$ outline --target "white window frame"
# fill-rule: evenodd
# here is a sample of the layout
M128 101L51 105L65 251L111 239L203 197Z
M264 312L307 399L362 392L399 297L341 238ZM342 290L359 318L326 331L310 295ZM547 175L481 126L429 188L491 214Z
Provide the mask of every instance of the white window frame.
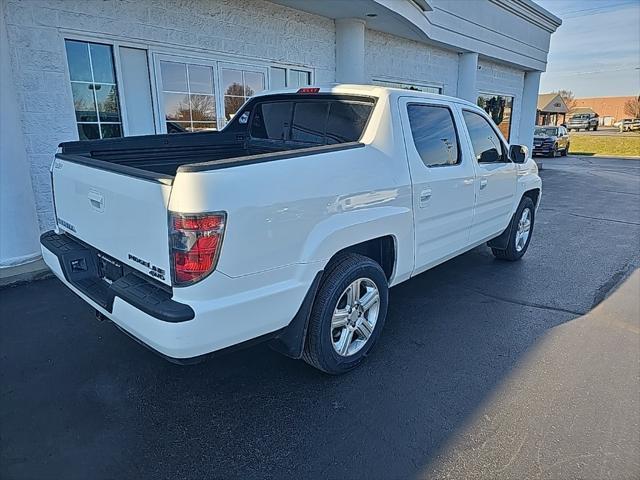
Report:
M216 104L216 127L219 131L223 126L220 122L221 118L219 110L220 101L219 92L220 88L219 75L215 61L198 58L152 52L153 64L153 73L154 77L151 83L156 92L155 96L156 100L154 103L156 123L156 133L167 134L166 122L167 124L164 108L164 103L162 83L161 69L160 65L162 61L195 65L207 66L212 68L212 72L214 92L214 96Z
M218 74L220 85L219 94L221 110L220 111L221 115L218 116L221 122L219 128L223 128L227 124L224 108L224 93L222 90L222 69L229 69L254 72L257 73L262 73L264 76L264 90L268 90L270 85L269 66L262 66L244 63L226 62L218 62ZM244 73L243 75L243 83L244 81Z
M112 47L121 118L123 137L130 136L127 115L127 107L121 87L123 83L120 56L120 47L125 47L146 50L150 80L154 122L156 134L166 133L166 125L162 93L159 89L160 83L158 58L167 57L183 63L213 65L214 84L216 103L217 128L222 129L225 124L223 112L224 108L224 101L221 89L219 64L234 65L245 70L256 68L265 70L266 90L271 89L270 67L285 68L286 72L287 85L290 85L290 74L291 70L307 71L310 75L311 85L315 84L315 68L310 66L286 63L222 52L215 52L205 49L176 47L162 42L152 41L136 41L117 35L103 34L79 33L75 30L61 29L60 33L65 62L67 66L65 73L69 97L71 97L71 81L69 76L68 65L64 43L67 39L108 45ZM77 123L74 112L74 123Z
M61 31L61 36L62 48L65 64L65 78L67 85L69 97L73 99L72 86L72 81L70 77L69 64L66 51L66 40L88 43L93 43L111 46L114 65L116 83L115 84L118 98L120 114L120 122L122 133L122 138L129 136L129 128L126 107L122 90L123 80L121 74L120 52L119 47L122 46L133 48L141 48L138 46L133 46L100 37L96 37L88 35L81 35L71 32ZM75 116L74 110L74 122L76 126L76 133L79 135L77 131L77 124L86 122L78 122ZM100 126L99 117L96 123ZM83 82L73 81L79 83L90 83L88 82Z

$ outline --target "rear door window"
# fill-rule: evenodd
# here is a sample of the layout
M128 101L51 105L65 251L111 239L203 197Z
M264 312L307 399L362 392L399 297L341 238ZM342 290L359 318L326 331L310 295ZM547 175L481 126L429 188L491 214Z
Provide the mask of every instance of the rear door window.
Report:
M407 110L411 131L415 147L423 162L427 167L448 166L460 163L460 159L458 147L458 140L453 118L451 112L447 107L415 104L409 104Z

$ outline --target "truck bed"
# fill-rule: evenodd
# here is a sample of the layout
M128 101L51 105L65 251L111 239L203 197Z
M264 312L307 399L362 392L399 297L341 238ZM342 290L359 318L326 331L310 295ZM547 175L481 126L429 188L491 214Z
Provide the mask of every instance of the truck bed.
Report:
M189 133L177 133L85 141L66 142L61 144L61 152L56 156L61 159L149 179L161 179L170 182L180 168L194 170L221 168L242 164L260 162L358 147L363 145L349 140L326 143L303 143L289 140L255 139L249 136L247 122L242 123L238 120L244 112L249 112L256 102L270 101L270 95L251 99L226 127L220 131ZM337 95L295 95L275 95L277 101L302 102L335 102L346 101L375 105L375 100L369 97ZM320 137L316 131L312 131L312 138ZM338 121L343 119L336 117Z
M257 146L249 147L242 134L231 132L204 132L198 133L155 135L104 140L69 142L60 145L63 157L84 158L88 160L95 160L169 176L174 176L179 166L187 164L207 162L270 152L275 150Z

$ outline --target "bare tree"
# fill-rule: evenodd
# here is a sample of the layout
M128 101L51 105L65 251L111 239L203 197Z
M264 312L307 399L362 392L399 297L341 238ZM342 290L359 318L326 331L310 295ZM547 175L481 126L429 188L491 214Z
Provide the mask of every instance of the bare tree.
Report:
M624 105L624 113L634 118L640 118L640 94L638 97L631 99L627 100Z
M246 100L244 88L241 84L234 82L229 86L225 92L224 103L225 101L225 115L227 120L230 120L243 104ZM247 95L249 96L253 95L254 91L247 86Z
M556 92L554 92L561 96L569 111L570 112L576 108L577 104L575 97L572 91L570 90L569 90L562 89Z

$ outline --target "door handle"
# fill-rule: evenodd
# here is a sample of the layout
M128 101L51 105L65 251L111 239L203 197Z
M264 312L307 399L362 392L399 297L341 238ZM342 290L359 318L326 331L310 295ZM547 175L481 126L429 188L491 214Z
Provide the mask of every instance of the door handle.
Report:
M426 206L426 205L430 199L432 194L432 190L430 188L423 190L420 194L419 201L420 207L422 207Z
M91 205L94 209L100 212L104 211L104 196L98 192L91 190L88 193L88 198Z
M487 186L488 180L486 178L482 178L480 181L480 188L481 190L485 188Z
M463 182L464 185L470 185L474 183L474 179L472 178L466 178L468 179L464 179Z

